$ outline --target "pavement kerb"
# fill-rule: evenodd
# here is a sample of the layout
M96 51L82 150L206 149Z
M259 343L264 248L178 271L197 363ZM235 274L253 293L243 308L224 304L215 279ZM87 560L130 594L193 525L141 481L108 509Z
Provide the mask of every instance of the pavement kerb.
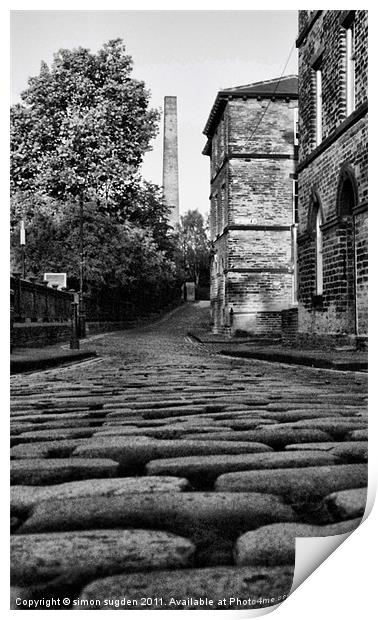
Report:
M97 353L92 350L72 350L70 353L62 352L57 351L55 355L43 355L43 349L37 351L41 354L36 357L24 355L18 359L10 359L10 371L11 375L35 371L43 370L68 364L78 362L92 358L97 357Z
M247 344L247 342L240 341L235 343L226 339L222 340L206 340L197 332L190 330L186 334L198 343L206 347L210 345L221 347L217 352L219 355L247 359L255 359L263 361L273 362L286 364L297 365L341 371L365 371L368 367L367 356L366 360L354 359L352 355L350 360L340 359L335 358L331 350L327 356L323 350L318 355L309 353L298 352L294 349L281 350L273 349L264 351L253 349L253 346L248 350L240 350L232 348L232 344ZM226 344L227 348L221 346Z

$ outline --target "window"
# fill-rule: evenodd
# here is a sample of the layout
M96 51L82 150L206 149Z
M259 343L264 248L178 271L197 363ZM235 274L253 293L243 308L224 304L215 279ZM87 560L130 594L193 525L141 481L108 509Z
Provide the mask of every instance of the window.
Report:
M322 219L320 206L318 205L316 214L315 233L316 257L316 262L315 266L316 274L316 295L323 295L323 247L322 249L323 244L321 227L322 223Z
M216 206L215 199L213 194L211 194L210 197L210 234L211 240L215 240L214 239L216 235Z
M314 276L313 300L314 306L321 307L323 291L323 234L322 230L323 220L322 209L319 195L315 188L313 189L310 207L308 213L308 231L313 244Z
M297 179L293 179L293 222L294 224L298 224L298 181Z
M214 238L216 238L218 234L218 209L218 195L216 192L213 196L214 204Z
M223 224L222 204L222 200L221 193L218 193L217 196L217 235L218 235L222 234Z
M227 215L226 194L225 185L224 183L221 187L221 215L222 213L221 232L222 232L224 227L227 226Z
M355 35L354 22L346 30L346 112L349 116L355 109Z
M316 141L316 145L320 144L322 140L322 73L320 68L315 69L315 96L316 118L316 130L315 135Z
M292 250L293 281L293 294L292 301L295 303L298 299L298 269L297 246L297 240L298 218L298 181L295 177L293 180L293 198L292 221L292 232L291 236Z
M299 132L298 113L298 108L294 108L294 145L297 146L298 146L299 142Z

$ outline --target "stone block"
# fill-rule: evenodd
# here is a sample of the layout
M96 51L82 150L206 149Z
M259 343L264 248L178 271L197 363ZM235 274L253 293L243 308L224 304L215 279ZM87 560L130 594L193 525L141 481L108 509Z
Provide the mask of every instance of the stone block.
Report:
M346 465L335 465L315 467L284 469L247 471L224 474L218 478L215 484L215 490L223 492L235 492L276 493L287 501L296 502L314 501L336 491L363 487L367 485L367 466L363 464L350 464Z
M155 440L146 438L108 437L96 437L80 445L73 453L74 457L89 458L110 458L115 460L124 468L144 465L152 460L162 458L178 457L224 453L234 454L272 451L268 446L255 442L236 442L214 441L210 439L206 441L184 440Z
M17 443L28 443L40 441L53 441L66 439L87 438L94 434L96 429L93 427L80 427L82 428L53 429L36 430L22 433L17 436Z
M70 456L74 450L80 443L81 439L75 439L61 440L31 443L23 443L13 446L10 451L11 458L18 459L28 459L35 458L39 459L44 458L66 458Z
M367 462L368 458L368 441L353 441L351 442L341 442L341 445L335 446L331 453L338 457L341 461L346 462Z
M289 429L294 430L322 432L329 435L327 436L336 440L342 440L347 438L350 431L360 429L366 427L366 422L358 418L344 418L315 418L302 420L288 424L280 424L268 429L272 432L275 430L280 432L280 429L289 431ZM255 432L258 432L258 428ZM325 438L323 441L327 441Z
M351 489L335 492L325 497L324 502L331 515L340 519L352 519L363 516L366 507L367 493L367 488L357 488L355 489Z
M73 499L91 497L115 497L137 493L155 493L171 491L176 492L189 489L189 482L182 478L166 476L145 476L141 477L100 479L90 479L45 486L30 486L18 485L12 486L10 490L11 510L16 511L22 511L42 501L62 499Z
M309 525L301 523L278 523L262 527L246 533L239 537L236 543L234 553L235 561L238 566L244 565L257 567L255 565L269 566L286 565L295 563L295 541L296 537L306 538L307 537L319 537L330 536L354 531L358 526L361 520L357 519L324 526Z
M110 575L115 573L142 570L185 567L191 564L195 548L190 541L167 532L151 531L137 529L129 530L117 529L111 530L102 529L80 532L68 532L48 534L18 535L11 538L11 581L13 585L23 587L45 582L60 582L67 587L79 584L94 578Z
M110 459L90 459L80 458L40 459L37 458L33 459L23 459L11 461L11 469L10 474L11 480L11 484L18 485L45 485L76 480L104 477L104 478L113 477L117 474L118 467L118 463Z
M141 604L141 596L153 599L153 606L148 609L191 610L209 610L213 609L226 610L235 609L240 610L264 608L282 602L289 594L293 579L294 565L275 568L253 567L236 567L220 566L208 568L199 568L183 570L155 571L148 573L141 572L127 575L120 575L92 582L85 587L79 595L86 603L84 609L110 609L104 603L104 598L118 601L117 609L145 609ZM96 598L102 602L100 607L91 604ZM128 605L127 600L137 600L137 605Z
M262 443L276 449L284 448L287 444L307 442L326 442L330 440L330 436L323 431L315 429L300 429L283 426L277 427L276 425L266 426L261 425L254 430L246 431L240 431L236 430L228 431L219 431L208 433L208 439L217 442L225 441L228 442L245 442L249 441ZM194 439L194 435L190 435L190 439ZM207 439L204 435L200 439Z
M329 442L320 442L308 443L290 444L285 447L285 451L307 451L307 450L311 451L315 450L329 452L333 450L336 446L344 444L341 442L331 441Z
M365 429L361 429L355 430L350 432L349 437L350 441L367 441L368 439L368 430L367 428Z
M299 444L290 444L285 447L285 450L290 451L320 450L330 452L342 462L350 463L357 462L366 462L368 457L368 446L367 442L361 441L336 441L332 442Z
M190 477L201 475L210 478L214 478L226 472L261 469L265 470L295 467L301 468L316 465L334 464L336 459L333 455L319 451L289 452L266 452L259 454L229 455L222 454L207 456L186 457L154 460L147 464L146 471L152 475L180 475Z
M47 532L105 528L149 528L169 531L190 538L195 541L231 538L244 531L277 521L294 521L295 517L293 510L275 495L247 493L216 493L212 492L182 493L164 492L160 493L145 493L124 495L120 497L92 497L81 499L49 500L36 505L27 521L19 528L18 533Z

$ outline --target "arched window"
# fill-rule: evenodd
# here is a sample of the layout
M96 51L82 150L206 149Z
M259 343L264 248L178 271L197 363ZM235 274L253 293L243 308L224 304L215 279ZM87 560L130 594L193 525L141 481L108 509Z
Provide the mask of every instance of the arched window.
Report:
M337 239L337 248L340 259L339 267L336 274L337 278L337 285L339 293L337 301L340 312L343 314L344 326L345 331L349 333L357 333L356 312L356 272L357 268L356 261L356 249L354 208L359 204L358 195L358 186L353 168L348 162L341 167L337 192L337 225L336 229Z
M323 235L322 231L323 217L322 209L318 193L314 190L312 194L312 203L309 212L308 229L311 236L314 241L315 257L314 256L315 273L314 294L320 297L323 293Z
M337 193L337 215L341 218L343 218L352 216L353 209L358 203L358 197L357 182L352 168L350 165L346 165L341 169Z
M322 217L321 208L318 202L317 209L315 227L315 242L316 260L315 269L316 291L316 295L323 295L323 240L321 228L322 222Z

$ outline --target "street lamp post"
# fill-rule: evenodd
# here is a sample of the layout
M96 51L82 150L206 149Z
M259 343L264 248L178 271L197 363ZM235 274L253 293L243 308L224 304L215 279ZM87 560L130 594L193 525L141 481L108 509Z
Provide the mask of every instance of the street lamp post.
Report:
M80 252L79 275L79 333L81 338L84 338L86 334L85 323L85 312L83 291L84 257L84 243L83 230L84 208L84 201L83 194L81 191L79 201L79 224Z

